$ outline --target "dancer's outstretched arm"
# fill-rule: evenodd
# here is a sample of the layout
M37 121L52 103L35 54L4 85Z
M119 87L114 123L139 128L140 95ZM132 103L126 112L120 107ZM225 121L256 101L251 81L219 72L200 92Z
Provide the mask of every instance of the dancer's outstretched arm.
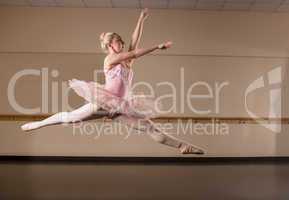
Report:
M165 49L169 48L172 44L173 43L169 41L158 45L153 46L149 48L141 48L133 50L128 52L124 52L116 54L111 54L106 57L106 66L108 66L110 68L112 68L114 64L115 65L122 62L122 61L126 61L131 59L135 59L150 53L158 49Z

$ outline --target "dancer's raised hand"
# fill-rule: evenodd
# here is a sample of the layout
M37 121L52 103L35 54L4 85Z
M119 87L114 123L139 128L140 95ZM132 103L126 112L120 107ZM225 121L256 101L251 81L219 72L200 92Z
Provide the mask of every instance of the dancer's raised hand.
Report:
M158 46L159 49L166 49L171 47L172 43L173 42L169 41L164 43L163 43L159 45Z
M148 10L149 9L146 8L142 9L140 16L142 20L145 20L148 16Z

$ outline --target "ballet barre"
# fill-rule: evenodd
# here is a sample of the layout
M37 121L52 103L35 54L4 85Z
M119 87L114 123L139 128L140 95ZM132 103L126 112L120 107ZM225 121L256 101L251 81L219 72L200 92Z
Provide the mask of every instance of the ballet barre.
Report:
M219 124L223 123L232 124L284 124L289 124L289 118L274 118L262 117L258 118L238 117L202 117L182 116L163 116L165 117L160 117L152 118L152 121L163 123L185 122L200 123L212 123ZM0 114L0 121L31 121L42 120L52 115L46 114L29 115L21 114ZM114 117L118 115L120 115L121 114L117 113L112 116L108 116L107 112L103 111L101 111L91 117L87 120L95 120L105 122L111 122Z

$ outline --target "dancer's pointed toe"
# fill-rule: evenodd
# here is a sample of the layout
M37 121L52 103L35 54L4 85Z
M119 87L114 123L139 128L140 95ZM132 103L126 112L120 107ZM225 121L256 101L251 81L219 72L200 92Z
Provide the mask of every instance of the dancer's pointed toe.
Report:
M36 122L29 122L31 123L27 123L21 126L21 129L24 131L29 131L39 128L39 124Z
M25 124L21 126L22 131L28 131L29 129L29 125L27 124Z
M205 151L201 149L198 150L194 153L197 154L201 154L199 155L205 154Z
M205 151L198 147L196 147L190 144L183 144L181 148L180 149L181 153L184 154L197 154L202 155L200 154L205 154Z

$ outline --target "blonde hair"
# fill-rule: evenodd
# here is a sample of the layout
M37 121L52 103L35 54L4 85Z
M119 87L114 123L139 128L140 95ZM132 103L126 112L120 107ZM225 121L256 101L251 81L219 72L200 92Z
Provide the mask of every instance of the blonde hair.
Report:
M108 53L108 46L112 41L115 37L118 41L119 39L124 45L124 43L120 35L114 32L105 32L101 33L99 38L101 45L101 49L106 53Z

